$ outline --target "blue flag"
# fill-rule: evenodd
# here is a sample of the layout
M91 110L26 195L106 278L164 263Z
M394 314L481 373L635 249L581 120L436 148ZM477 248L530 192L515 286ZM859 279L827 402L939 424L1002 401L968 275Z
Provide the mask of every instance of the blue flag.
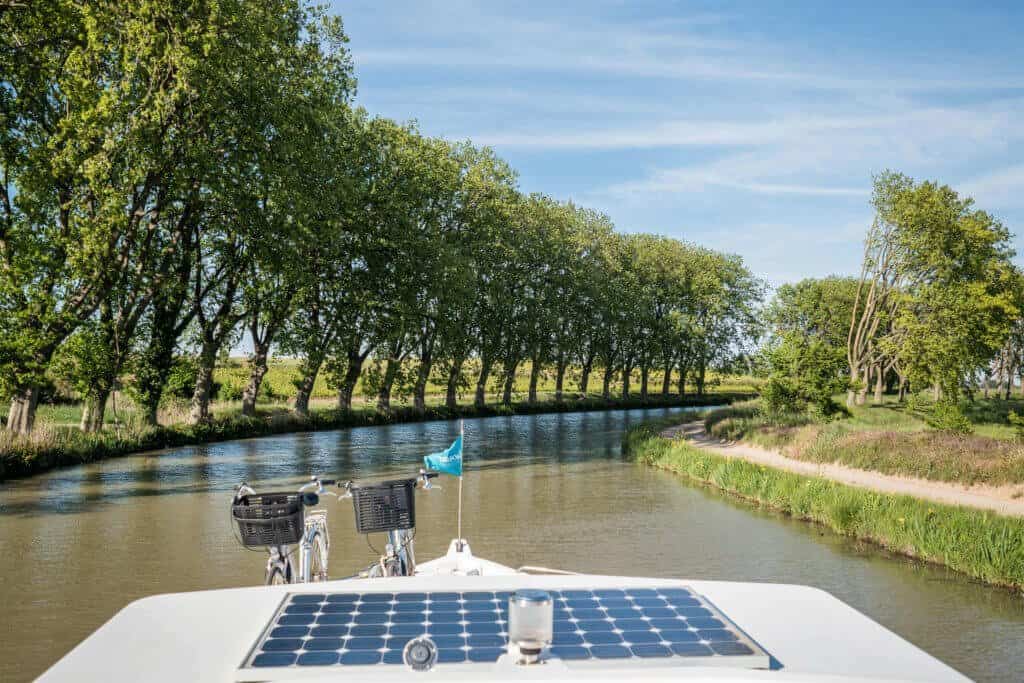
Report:
M462 436L460 435L446 450L431 454L424 457L424 465L429 469L455 476L462 477Z

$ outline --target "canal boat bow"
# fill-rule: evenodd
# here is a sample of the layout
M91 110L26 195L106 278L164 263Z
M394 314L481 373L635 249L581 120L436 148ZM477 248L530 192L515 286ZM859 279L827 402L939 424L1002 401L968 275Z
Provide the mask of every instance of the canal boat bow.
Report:
M520 681L565 680L582 676L593 681L615 680L846 681L853 680L964 681L959 673L826 592L807 586L699 580L590 575L527 567L516 569L474 556L467 542L453 540L446 555L416 566L413 576L333 580L314 583L240 588L152 596L129 604L43 674L41 681L390 681L423 676L455 681ZM549 642L531 642L531 629L547 630Z

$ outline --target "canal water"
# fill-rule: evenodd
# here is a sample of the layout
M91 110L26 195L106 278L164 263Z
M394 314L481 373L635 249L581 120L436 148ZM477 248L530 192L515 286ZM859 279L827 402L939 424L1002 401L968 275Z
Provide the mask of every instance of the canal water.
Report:
M531 564L595 573L810 584L825 589L971 677L980 680L1021 680L1024 672L1024 601L1017 595L980 585L949 571L896 558L811 525L753 509L714 492L690 486L673 475L625 461L620 452L621 435L630 424L670 414L671 408L493 418L466 421L465 532L476 554L512 566ZM32 679L130 601L150 594L258 584L262 581L264 555L237 546L228 510L234 484L244 480L261 489L295 488L307 472L357 480L413 473L425 451L443 449L457 433L458 423L436 422L280 436L177 449L111 460L0 485L0 624L0 681ZM441 489L417 494L417 555L421 562L443 553L455 533L456 481L446 478ZM329 503L332 577L349 575L371 563L383 544L379 536L368 541L354 532L350 502Z

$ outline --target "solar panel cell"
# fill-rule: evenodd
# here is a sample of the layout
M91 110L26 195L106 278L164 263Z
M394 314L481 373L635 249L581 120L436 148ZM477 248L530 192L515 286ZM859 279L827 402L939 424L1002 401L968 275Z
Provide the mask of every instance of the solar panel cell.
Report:
M734 641L738 639L737 635L731 631L724 629L709 629L707 630L698 630L697 632L701 639L711 642L717 642Z
M315 611L326 613L351 614L356 612L358 607L353 603L327 603L322 606L314 605L317 607L321 608Z
M589 621L581 621L577 623L577 629L587 632L610 632L614 630L612 622L604 620L605 621L592 620L594 621L587 620Z
M366 613L359 613L352 615L345 614L341 615L327 615L334 616L340 617L336 623L347 623L350 621L356 624L383 624L391 621L391 615L384 612L368 612Z
M296 651L302 648L304 642L302 639L288 638L281 638L279 639L270 639L264 642L262 649L267 652L276 651Z
M308 652L299 656L296 663L300 666L327 666L339 663L339 655L335 652Z
M644 645L635 645L629 648L633 655L642 658L649 658L668 657L672 656L672 650L659 644L646 644Z
M340 663L343 665L370 665L380 663L382 656L381 652L371 651L349 651L344 653L340 657Z
M571 616L581 621L588 620L604 620L607 616L603 610L595 609L579 609L573 611Z
M309 628L302 626L284 626L273 629L270 634L270 638L301 638L307 635Z
M315 614L298 614L296 615L284 615L278 619L278 624L283 626L294 625L309 625L313 623L315 619Z
M743 643L735 642L718 642L711 643L710 647L719 655L745 655L752 654L753 650Z
M432 639L439 649L456 649L464 647L466 645L466 641L463 637L456 635L450 635L446 636L436 636Z
M252 665L256 667L282 667L289 666L295 663L297 656L291 653L262 653L253 658Z
M631 654L629 649L620 645L595 645L589 649L593 656L599 659L620 659L629 658Z
M588 642L595 645L599 645L618 644L623 642L622 637L618 634L610 632L585 632L583 637Z
M383 624L375 624L371 625L358 625L351 628L350 635L354 637L367 636L384 636L388 630L388 626Z
M345 641L345 648L348 650L379 650L384 648L385 642L385 638L373 637L359 637L355 638L350 638Z
M391 615L390 621L394 623L414 624L427 622L428 618L427 614L423 612L400 612Z
M695 631L681 630L671 631L663 630L658 633L663 642L676 643L694 643L699 641L699 636Z
M671 650L677 655L686 657L705 656L710 656L714 654L710 647L699 643L677 643L670 646Z
M582 645L584 642L583 637L577 633L555 633L553 636L553 645Z
M304 645L302 647L306 650L314 651L319 650L340 650L342 646L342 639L338 638L314 638L305 641Z
M659 634L649 630L644 631L624 631L621 635L624 641L635 644L654 643L660 643L661 639Z

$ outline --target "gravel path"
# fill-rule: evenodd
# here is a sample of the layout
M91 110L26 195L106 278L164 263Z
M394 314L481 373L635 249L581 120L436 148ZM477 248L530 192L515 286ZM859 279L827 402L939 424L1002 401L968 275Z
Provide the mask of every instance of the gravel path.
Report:
M739 458L747 461L797 473L825 478L850 485L886 493L902 494L946 504L965 506L988 510L1009 516L1024 516L1024 485L994 486L981 485L969 486L862 470L835 463L820 463L797 460L775 451L739 442L726 442L707 435L703 427L703 422L697 421L667 428L661 432L661 436L670 439L686 439L694 446L723 456Z

